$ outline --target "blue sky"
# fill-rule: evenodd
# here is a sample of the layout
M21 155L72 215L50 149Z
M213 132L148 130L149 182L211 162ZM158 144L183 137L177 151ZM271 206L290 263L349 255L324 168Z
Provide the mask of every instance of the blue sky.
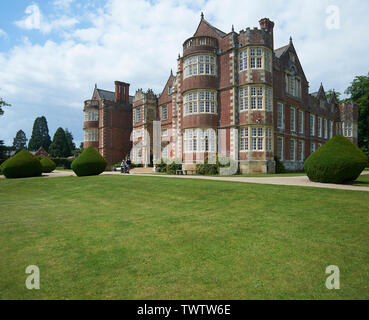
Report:
M0 2L0 96L12 105L0 119L0 139L11 145L17 131L23 128L29 140L34 119L44 114L48 120L51 137L59 126L71 130L78 145L82 138L82 115L83 101L90 98L95 82L101 88L112 90L114 81L119 80L131 83L131 95L139 88L151 88L159 94L171 70L176 70L176 59L184 40L193 34L200 20L200 12L203 11L208 21L225 32L229 32L233 23L236 31L250 27L257 27L259 18L268 17L275 22L275 48L285 45L291 36L309 82L311 92L316 91L322 81L326 89L333 88L343 92L355 76L367 74L369 70L367 54L369 50L368 21L369 1L312 0L308 1L280 0L241 1L225 0L192 1L184 0L129 1L125 0L40 0L36 1L15 0Z

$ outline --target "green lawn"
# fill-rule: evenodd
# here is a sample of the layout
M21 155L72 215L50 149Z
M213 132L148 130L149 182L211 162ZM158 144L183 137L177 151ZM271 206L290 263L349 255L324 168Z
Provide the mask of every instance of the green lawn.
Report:
M369 174L365 174L367 175L361 175L354 183L354 185L359 186L365 186L369 187Z
M10 180L0 179L0 299L192 299L369 299L369 192L265 185L189 179L178 179L157 177L123 176L36 178ZM25 288L25 270L28 265L39 265L41 276L41 289L30 291ZM325 268L330 265L338 265L341 273L341 290L327 290L325 286Z

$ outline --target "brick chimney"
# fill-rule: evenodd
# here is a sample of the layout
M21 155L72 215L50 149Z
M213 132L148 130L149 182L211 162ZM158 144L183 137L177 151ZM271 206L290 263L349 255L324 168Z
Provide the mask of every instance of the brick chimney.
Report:
M129 87L130 85L131 84L118 81L115 81L115 101L118 102L129 102Z
M269 32L273 32L274 26L274 22L270 20L268 19L270 18L264 18L259 21L260 27L262 29L264 29L268 31Z

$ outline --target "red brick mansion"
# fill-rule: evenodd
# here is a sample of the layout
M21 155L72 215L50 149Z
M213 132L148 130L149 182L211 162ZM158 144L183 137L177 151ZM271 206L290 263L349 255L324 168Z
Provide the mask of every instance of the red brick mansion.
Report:
M321 84L318 92L309 94L309 85L291 39L288 45L278 49L274 48L273 33L274 23L266 18L260 20L260 28L242 30L238 33L233 30L227 34L211 25L202 17L195 34L183 42L183 55L177 58L177 74L171 74L161 94L156 96L152 90L145 91L138 90L134 97L129 97L129 84L116 82L115 93L96 89L91 100L85 102L85 146L94 145L110 163L116 163L126 156L130 149L132 161L147 164L161 158L179 161L185 168L217 154L227 157L236 163L241 173L273 173L275 169L274 157L278 156L289 170L302 170L304 160L315 150L336 134L343 134L357 144L357 128L358 110L356 105L349 103L338 104L333 94L328 100Z

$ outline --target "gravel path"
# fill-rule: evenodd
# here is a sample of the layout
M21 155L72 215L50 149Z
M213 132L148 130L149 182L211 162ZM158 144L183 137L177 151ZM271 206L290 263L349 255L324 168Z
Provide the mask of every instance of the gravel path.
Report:
M148 176L162 178L194 179L200 179L220 181L232 181L248 183L268 184L277 185L297 186L312 187L322 188L337 189L346 190L365 191L369 192L369 187L364 187L348 185L331 184L311 182L307 176L299 176L277 177L228 177L202 176L190 175L186 176L168 175L142 174L130 174L133 176ZM71 171L66 171L56 170L52 173L42 175L46 178L57 177L73 176L77 176ZM104 172L103 175L123 175L117 171L115 172ZM369 171L365 171L361 174L369 174Z

